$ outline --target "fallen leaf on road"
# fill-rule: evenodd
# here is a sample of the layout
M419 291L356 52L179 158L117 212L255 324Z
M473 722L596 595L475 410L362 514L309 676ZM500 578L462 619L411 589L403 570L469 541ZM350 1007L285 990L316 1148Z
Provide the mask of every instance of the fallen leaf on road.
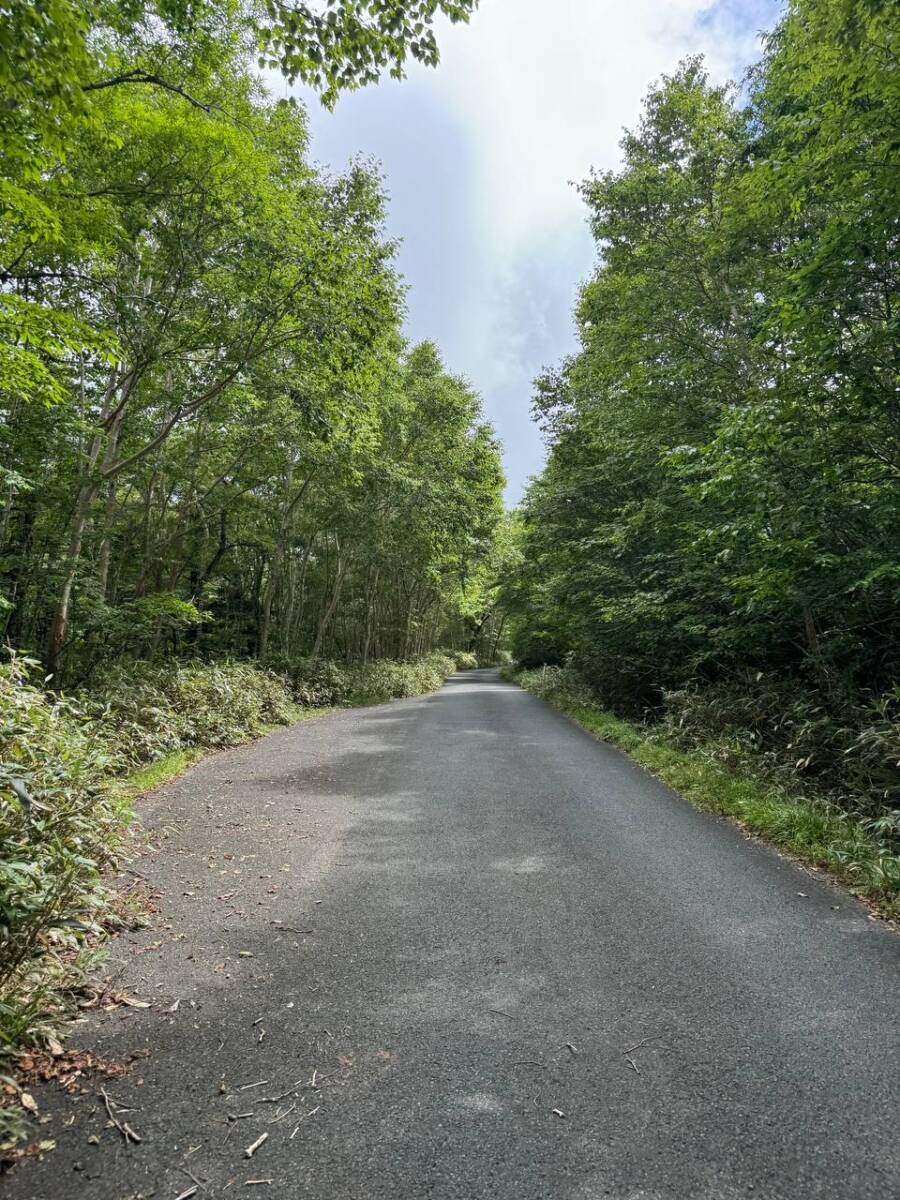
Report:
M39 1157L43 1154L55 1150L56 1144L52 1139L44 1139L19 1147L0 1150L0 1163L11 1165L33 1158Z

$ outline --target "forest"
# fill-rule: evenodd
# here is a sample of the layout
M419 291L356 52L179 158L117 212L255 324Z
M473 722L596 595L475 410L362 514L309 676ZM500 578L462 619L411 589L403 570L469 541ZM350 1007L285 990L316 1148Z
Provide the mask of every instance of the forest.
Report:
M199 0L27 1L0 12L0 76L8 101L0 113L0 641L0 1058L27 1036L39 1039L82 947L116 921L114 897L98 880L120 852L132 805L120 778L149 766L156 782L205 750L239 742L320 707L389 699L434 689L453 670L495 657L500 651L497 556L509 542L499 444L469 383L446 370L436 345L404 340L405 289L385 227L385 186L376 168L360 161L333 175L311 163L306 109L268 96L259 70L264 65L311 85L325 102L388 71L400 77L408 60L435 62L434 15L465 19L471 3L352 1L324 20L315 8Z
M517 659L526 667L554 666L529 680L544 691L574 690L621 717L654 723L682 748L715 743L720 758L765 766L839 810L861 816L884 840L884 889L897 895L900 828L900 417L898 386L900 94L897 83L900 22L889 4L793 0L742 88L712 85L701 61L689 60L647 92L640 122L623 136L619 170L595 173L580 186L599 253L597 268L581 289L577 311L580 351L539 379L533 408L547 438L548 460L519 513L523 567L506 582Z
M435 647L442 636L467 650L482 614L485 560L500 513L501 470L497 445L471 389L446 372L434 345L405 346L401 334L404 294L384 231L383 187L376 173L361 164L332 179L310 166L305 112L298 106L270 102L247 61L245 14L216 5L199 12L204 22L173 49L173 31L153 29L154 11L128 25L130 7L111 5L109 26L96 31L98 80L79 120L70 115L25 113L6 137L15 149L4 243L2 315L5 331L0 538L0 624L5 642L39 656L56 684L83 683L109 657L225 654L271 658L411 658ZM53 136L71 126L53 164ZM40 162L31 136L36 123L44 137Z
M623 136L619 168L593 174L579 186L596 245L596 266L577 299L578 351L537 379L532 409L546 439L547 463L516 510L504 513L501 447L474 388L445 365L437 344L405 340L406 292L386 225L386 181L362 159L336 175L313 164L305 109L267 94L263 69L309 84L323 100L438 58L434 18L468 21L476 0L346 0L323 7L269 0L22 0L0 15L0 470L0 1067L23 1044L48 1044L90 948L131 918L103 881L125 845L135 795L210 749L235 744L320 709L426 693L457 669L495 663L664 775L664 755L682 755L674 780L689 796L698 762L764 779L764 804L720 810L856 884L887 911L900 903L900 414L898 401L900 22L885 0L791 0L746 80L722 86L692 57L649 88L638 123ZM0 1111L0 1143L19 1134L9 1110ZM728 791L733 776L716 773L708 790Z

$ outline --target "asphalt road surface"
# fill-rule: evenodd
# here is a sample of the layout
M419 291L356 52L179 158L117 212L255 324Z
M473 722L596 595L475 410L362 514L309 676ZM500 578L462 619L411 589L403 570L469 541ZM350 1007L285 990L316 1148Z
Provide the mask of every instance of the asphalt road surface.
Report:
M152 1005L88 1013L70 1041L118 1061L143 1051L123 1078L89 1079L75 1099L46 1087L38 1092L57 1151L12 1173L0 1188L16 1200L248 1197L261 1200L544 1200L682 1200L900 1197L900 939L846 894L689 805L620 754L590 737L536 699L483 671L455 677L434 696L323 717L209 759L147 800L141 813L150 843L133 864L158 891L158 911L146 929L117 938L107 967L118 990ZM134 1144L107 1122L99 1087L141 1141Z

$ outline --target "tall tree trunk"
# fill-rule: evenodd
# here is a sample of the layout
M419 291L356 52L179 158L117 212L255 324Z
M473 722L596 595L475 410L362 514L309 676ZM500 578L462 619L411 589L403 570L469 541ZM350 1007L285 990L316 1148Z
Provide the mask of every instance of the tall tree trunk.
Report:
M365 666L368 661L377 607L377 591L380 568L376 566L367 591L366 606L366 623L364 641L362 651L362 662Z
M279 518L278 532L260 608L258 632L258 658L264 658L267 650L273 602L280 581L291 521L307 490L315 473L314 470L304 481L298 492L294 495Z
M103 472L111 468L116 456L127 404L141 373L136 367L123 372L121 362L112 367L106 388L100 414L84 464L69 529L69 538L62 581L48 638L47 653L47 668L58 685L62 662L62 653L68 633L73 589L80 560L84 537L92 507L100 492Z
M346 567L346 561L341 554L340 545L336 537L336 569L335 580L330 600L319 624L315 641L311 653L313 660L319 656L324 639L339 601Z
M71 521L63 578L48 638L47 657L47 668L56 686L60 682L62 654L68 632L73 588L79 564L85 531L92 506L100 490L95 482L83 483L79 491Z
M107 595L111 554L111 535L117 506L116 493L117 487L116 482L113 478L107 485L107 494L104 512L103 533L99 554L97 577L98 590L101 600L106 601ZM113 457L117 453L121 434L121 423L118 423L110 440L110 453Z
M265 658L267 651L273 601L275 594L279 575L278 566L281 548L277 547L271 559L261 602L258 623L257 648L257 656L261 659Z
M304 550L297 588L299 595L299 602L295 616L292 611L291 622L287 632L288 641L287 646L288 654L292 655L302 634L302 628L306 602L306 578L309 560L314 546L316 534L314 534Z

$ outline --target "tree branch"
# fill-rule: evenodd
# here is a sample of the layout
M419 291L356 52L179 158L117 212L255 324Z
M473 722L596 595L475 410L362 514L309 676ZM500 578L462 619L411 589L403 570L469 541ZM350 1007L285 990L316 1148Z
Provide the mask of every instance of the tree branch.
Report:
M102 90L112 87L130 84L145 84L157 86L181 97L193 106L207 113L212 112L212 106L197 99L176 85L169 83L161 77L151 73L137 69L130 72L104 80L80 85L83 92L88 92Z

